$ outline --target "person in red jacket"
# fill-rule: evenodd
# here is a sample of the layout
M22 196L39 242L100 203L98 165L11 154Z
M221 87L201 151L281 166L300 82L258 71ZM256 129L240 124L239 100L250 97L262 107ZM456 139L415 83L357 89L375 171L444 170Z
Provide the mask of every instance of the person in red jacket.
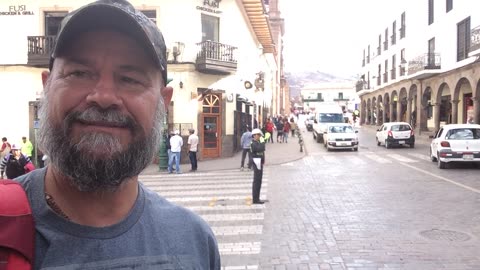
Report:
M273 132L275 128L274 124L273 123L270 118L268 118L265 125L265 131L270 133L271 135L268 142L274 143L273 138Z

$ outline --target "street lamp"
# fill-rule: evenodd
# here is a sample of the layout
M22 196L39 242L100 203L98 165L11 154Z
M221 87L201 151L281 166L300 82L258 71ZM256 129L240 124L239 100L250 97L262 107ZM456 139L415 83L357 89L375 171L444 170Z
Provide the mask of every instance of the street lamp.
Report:
M168 167L168 151L167 147L168 133L168 108L169 104L164 104L165 108L165 112L162 118L162 131L163 131L160 139L160 143L158 155L159 159L159 170L162 171L166 170ZM173 79L169 78L168 77L166 84L170 83Z

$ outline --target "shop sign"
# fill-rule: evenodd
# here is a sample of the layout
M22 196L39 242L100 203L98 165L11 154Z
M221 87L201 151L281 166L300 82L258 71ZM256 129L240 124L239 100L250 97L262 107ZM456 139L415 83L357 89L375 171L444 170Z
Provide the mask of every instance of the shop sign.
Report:
M11 6L7 6L9 7L5 10L0 10L0 16L5 16L12 15L10 16L23 15L34 15L34 12L27 9L26 5L15 5Z
M203 1L203 5L201 6L196 6L197 10L205 11L208 12L218 14L222 13L222 11L218 10L219 8L219 3L222 1L220 0L201 0L202 3Z

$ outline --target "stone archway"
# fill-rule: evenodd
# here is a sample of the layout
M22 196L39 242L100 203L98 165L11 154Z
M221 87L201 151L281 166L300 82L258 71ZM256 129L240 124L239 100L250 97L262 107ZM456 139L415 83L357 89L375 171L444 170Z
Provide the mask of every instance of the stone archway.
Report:
M384 96L383 100L384 108L384 123L386 122L390 122L391 120L391 110L390 101L390 97L389 93L385 93Z
M366 114L367 116L366 112L367 110L366 106L366 102L365 99L362 99L362 102L360 116L360 123L361 125L365 124L366 120Z
M480 79L479 79L476 84L476 89L475 94L473 98L474 114L474 123L480 124Z
M397 107L398 117L396 121L409 122L409 113L407 116L407 111L408 97L406 88L401 88L399 92L398 102L397 103Z
M467 78L464 77L459 79L455 86L453 95L452 106L452 123L467 123L469 118L471 118L471 123L475 122L474 121L473 93L473 89L471 83Z
M382 95L378 95L377 100L377 125L381 125L384 123L385 115L385 110L384 106L383 99Z
M432 93L432 89L428 86L424 91L421 101L421 108L420 115L421 113L420 122L420 129L423 131L428 131L428 123L431 118L432 120L433 114Z
M442 83L439 87L436 94L434 108L434 112L435 130L437 130L443 125L452 123L452 94L449 85L446 83Z
M369 125L371 124L372 117L371 106L371 102L370 97L367 101L367 109L366 120L366 124Z
M393 122L398 121L398 104L399 98L398 94L396 90L395 90L391 93L390 112L390 122Z
M417 98L418 94L417 87L414 83L413 85L411 85L409 90L408 93L408 97L407 102L408 100L407 107L407 118L414 129L417 127L418 112L417 107Z

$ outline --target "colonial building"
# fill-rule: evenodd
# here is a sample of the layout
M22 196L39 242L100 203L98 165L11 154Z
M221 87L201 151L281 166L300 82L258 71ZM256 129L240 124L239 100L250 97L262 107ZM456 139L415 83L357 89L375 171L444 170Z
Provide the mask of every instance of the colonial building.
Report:
M441 125L451 123L465 123L472 118L476 123L480 123L480 63L478 59L480 52L480 16L477 11L480 6L479 1L425 0L423 1L397 1L398 7L388 22L384 22L382 29L365 29L366 36L371 36L372 42L364 47L363 52L361 77L356 86L357 91L361 99L361 120L362 124L380 125L384 122L395 121L411 122L419 132L438 130Z
M332 82L320 83L303 87L301 90L301 95L305 112L306 111L315 112L316 108L317 108L323 104L336 104L341 107L344 112L355 110L359 102L358 96L355 90L354 82L347 81L345 82Z
M168 109L168 117L165 121L165 127L181 130L182 135L188 135L188 128L195 128L200 138L200 158L213 158L233 155L238 148L239 139L245 125L261 124L266 116L283 109L277 98L282 88L283 64L281 54L282 50L283 20L280 16L277 0L266 4L263 0L130 0L132 4L156 23L163 33L167 44L168 64L168 76L171 80L170 84L174 89L173 99ZM37 101L42 92L41 72L48 68L49 58L60 22L67 13L92 1L64 0L46 0L26 1L0 0L0 33L3 38L0 53L0 78L2 82L2 110L6 112L0 127L0 137L6 136L11 141L19 141L23 135L35 142L35 124L41 121L36 114ZM268 9L272 14L273 24L269 20Z

